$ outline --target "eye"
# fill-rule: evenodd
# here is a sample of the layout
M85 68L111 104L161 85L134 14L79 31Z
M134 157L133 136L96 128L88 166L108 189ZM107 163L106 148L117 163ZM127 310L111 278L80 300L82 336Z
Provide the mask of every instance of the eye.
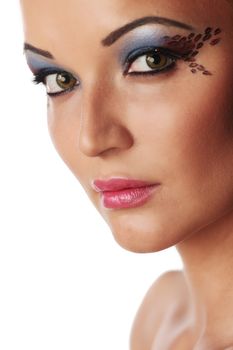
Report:
M156 74L160 72L166 71L172 68L179 57L177 55L166 52L158 48L154 48L156 49L150 50L145 52L145 50L141 52L140 51L132 54L127 58L128 64L126 74L132 75L149 74Z
M71 73L64 71L55 72L47 69L45 70L40 72L35 75L34 82L38 84L43 83L46 87L47 94L50 96L57 96L75 89L73 88L79 85L78 81Z
M66 72L62 72L60 73L48 75L45 79L45 82L48 94L57 94L60 92L69 90L69 91L76 85L77 81L70 73Z

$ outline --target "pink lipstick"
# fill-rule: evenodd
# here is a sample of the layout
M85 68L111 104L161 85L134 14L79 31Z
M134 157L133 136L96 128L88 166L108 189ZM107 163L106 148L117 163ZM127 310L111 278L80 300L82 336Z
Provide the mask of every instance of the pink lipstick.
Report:
M151 197L155 189L160 184L150 184L146 182L138 180L127 179L121 178L112 178L106 181L102 180L95 180L91 186L98 192L100 192L101 196L102 203L105 208L114 209L128 208L135 207L142 205L148 201Z

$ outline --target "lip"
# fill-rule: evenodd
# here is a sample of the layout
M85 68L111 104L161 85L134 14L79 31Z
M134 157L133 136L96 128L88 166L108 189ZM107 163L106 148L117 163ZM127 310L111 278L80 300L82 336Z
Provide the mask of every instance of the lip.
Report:
M95 191L99 192L114 191L119 191L124 189L137 188L145 187L153 185L155 185L148 182L143 181L134 179L120 178L111 178L107 180L102 180L98 179L93 181L92 183L92 187Z
M100 193L102 202L102 204L105 208L114 209L128 208L140 206L146 203L151 197L155 190L160 184L156 183L152 184L144 181L132 179L120 178L112 178L108 180L96 180L92 182L92 186L95 191Z

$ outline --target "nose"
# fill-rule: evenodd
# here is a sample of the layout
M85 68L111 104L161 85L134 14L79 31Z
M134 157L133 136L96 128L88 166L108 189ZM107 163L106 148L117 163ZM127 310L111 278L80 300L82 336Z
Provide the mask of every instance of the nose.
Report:
M81 119L79 133L79 148L82 153L90 157L94 157L102 155L114 150L117 151L129 149L133 144L133 138L129 130L125 124L123 113L124 113L120 106L120 99L112 88L103 87L103 84L99 84L87 89L83 90L81 101Z

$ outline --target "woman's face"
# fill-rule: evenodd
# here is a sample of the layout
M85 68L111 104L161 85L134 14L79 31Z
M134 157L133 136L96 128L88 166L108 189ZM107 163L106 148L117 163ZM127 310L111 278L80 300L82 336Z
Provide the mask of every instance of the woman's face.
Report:
M92 202L109 225L117 241L127 249L139 252L151 252L167 248L186 239L232 211L233 207L233 36L233 6L226 0L206 1L168 0L100 0L96 1L74 0L59 1L53 0L21 0L25 27L26 55L30 67L37 77L47 85L48 99L48 126L56 149L80 182ZM152 184L159 183L147 201L133 206L118 208L106 207L100 194L92 186L93 180L100 179L105 180L120 177L141 180ZM103 41L110 33L130 22L149 16L157 16L137 23L114 36ZM35 47L43 50L36 53Z

